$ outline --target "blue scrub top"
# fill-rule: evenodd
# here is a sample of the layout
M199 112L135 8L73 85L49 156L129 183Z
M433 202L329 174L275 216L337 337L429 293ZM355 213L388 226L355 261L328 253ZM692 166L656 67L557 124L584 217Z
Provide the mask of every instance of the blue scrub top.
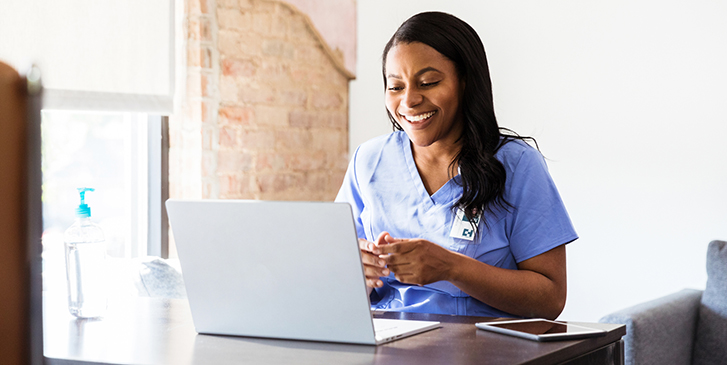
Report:
M448 249L469 256L489 265L509 269L518 269L516 264L578 238L559 194L549 174L543 157L537 150L519 140L513 140L501 147L495 156L507 170L504 199L514 207L508 210L496 209L494 214L487 213L478 223L479 236L474 240L451 237L452 227L458 221L452 207L462 195L461 179L459 175L451 179L430 197L417 171L408 137L404 132L399 131L369 141L359 146L353 155L336 201L347 202L351 205L359 238L374 241L382 231L386 231L396 238L419 238L428 240ZM422 286L404 284L397 281L393 274L383 279L384 286L373 291L371 295L372 309L429 313L504 317L515 317L471 297L449 282L441 281Z

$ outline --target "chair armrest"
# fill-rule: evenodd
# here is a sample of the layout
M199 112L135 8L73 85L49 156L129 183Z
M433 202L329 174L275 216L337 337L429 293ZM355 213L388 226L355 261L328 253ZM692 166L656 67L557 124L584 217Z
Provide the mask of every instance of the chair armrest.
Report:
M691 289L685 289L676 293L618 311L601 318L598 322L626 324L627 332L624 338L625 364L691 364L693 343L697 323L702 291Z

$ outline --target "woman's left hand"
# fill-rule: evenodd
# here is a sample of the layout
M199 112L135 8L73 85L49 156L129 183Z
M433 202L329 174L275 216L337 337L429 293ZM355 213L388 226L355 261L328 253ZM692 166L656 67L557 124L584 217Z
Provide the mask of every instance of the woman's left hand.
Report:
M396 239L387 234L383 237L387 244L378 246L380 253L379 257L385 260L388 268L394 273L397 280L403 283L422 285L448 279L456 254L432 242L421 239Z

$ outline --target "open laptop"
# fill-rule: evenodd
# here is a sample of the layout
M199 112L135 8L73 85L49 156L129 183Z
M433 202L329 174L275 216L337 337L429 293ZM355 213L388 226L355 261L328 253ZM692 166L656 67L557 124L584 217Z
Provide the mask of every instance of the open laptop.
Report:
M351 208L347 203L314 202L282 202L239 200L181 200L169 199L166 205L179 257L194 324L198 333L377 345L439 327L439 322L381 319L372 317Z

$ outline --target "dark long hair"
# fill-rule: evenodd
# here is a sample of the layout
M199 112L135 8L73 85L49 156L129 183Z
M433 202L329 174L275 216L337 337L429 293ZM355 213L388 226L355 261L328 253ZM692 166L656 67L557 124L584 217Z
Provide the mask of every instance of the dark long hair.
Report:
M464 195L454 204L453 209L462 209L470 222L474 222L473 218L483 211L493 213L497 207L508 210L512 207L504 198L506 171L502 163L495 158L495 153L505 144L514 139L531 140L537 144L533 138L520 136L508 129L499 127L495 116L490 75L483 43L474 29L465 22L450 14L439 12L425 12L414 15L401 25L386 45L382 59L382 69L386 91L386 60L390 49L400 43L420 42L431 47L454 63L460 80L464 80L465 86L460 103L462 114L463 129L461 138L462 148L451 163L452 167L459 165ZM387 110L389 118L395 131L403 129Z

